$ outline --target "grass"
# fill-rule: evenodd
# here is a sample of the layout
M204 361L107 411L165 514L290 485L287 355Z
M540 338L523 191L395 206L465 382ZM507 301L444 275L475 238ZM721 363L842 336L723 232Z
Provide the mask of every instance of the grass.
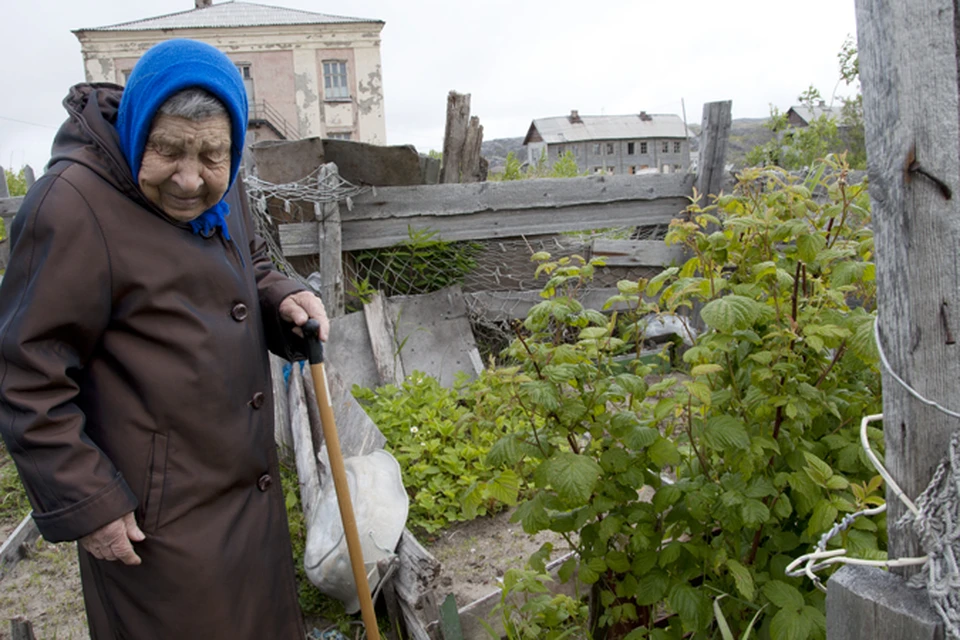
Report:
M30 513L31 508L12 459L5 447L0 447L0 526L9 525L15 526L26 516Z

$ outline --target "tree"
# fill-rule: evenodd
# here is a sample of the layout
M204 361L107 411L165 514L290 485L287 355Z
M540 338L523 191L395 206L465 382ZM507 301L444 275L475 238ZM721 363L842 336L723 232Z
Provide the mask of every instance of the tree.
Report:
M11 197L22 196L26 194L27 188L25 174L25 168L22 167L18 173L15 173L8 169L4 170L8 190Z

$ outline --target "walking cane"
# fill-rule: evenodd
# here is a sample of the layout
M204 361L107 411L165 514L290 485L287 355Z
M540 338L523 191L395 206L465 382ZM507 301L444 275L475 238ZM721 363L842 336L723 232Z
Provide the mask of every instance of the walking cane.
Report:
M327 446L330 465L354 578L358 594L363 622L368 640L380 640L380 636L362 555L362 550L351 500L340 443L328 391L327 379L324 366L323 344L319 339L319 323L311 318L303 327L303 332L307 340L310 366L320 412L323 434Z

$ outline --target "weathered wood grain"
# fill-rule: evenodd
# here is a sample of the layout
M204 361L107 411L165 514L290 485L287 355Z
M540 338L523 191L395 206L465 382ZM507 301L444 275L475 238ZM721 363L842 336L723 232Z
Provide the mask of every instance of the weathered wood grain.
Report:
M705 199L708 194L717 195L721 191L725 173L724 168L726 152L732 120L732 100L705 103L703 107L702 124L698 165L697 191L701 196L701 206L709 205L709 200Z
M468 126L461 162L461 177L460 181L463 183L475 183L481 181L481 175L480 158L483 135L483 128L479 123L479 118L476 116L471 116Z
M39 538L40 534L32 517L28 514L0 546L0 577L24 557L26 548Z
M313 523L315 510L320 493L320 478L315 455L303 382L300 373L294 370L289 379L289 403L291 414L291 428L294 446L297 474L300 487L300 497L306 523Z
M0 216L2 216L7 224L9 224L8 218L14 217L21 205L23 200L23 196L12 197L0 196Z
M10 196L7 183L6 182L6 176L5 169L0 165L0 179L0 188L0 198L7 198Z
M372 301L364 305L363 311L365 318L374 360L378 372L380 385L392 384L400 386L404 379L404 370L395 345L394 328L392 318L386 312L384 296L379 291Z
M489 183L429 185L381 188L356 196L352 211L341 210L342 251L389 247L409 240L410 229L435 231L440 239L449 241L494 239L543 234L545 230L560 232L669 223L686 207L695 177L685 174L638 176L595 176L567 179L548 179ZM281 247L287 256L314 255L319 250L317 223L279 224Z
M604 257L607 267L635 267L642 266L665 267L675 264L680 265L684 260L684 250L678 246L668 246L662 241L628 241L595 239L593 243L592 252L594 257Z
M321 204L320 211L321 215L318 221L318 242L320 261L320 273L323 284L320 293L329 316L336 317L344 315L344 281L342 263L342 235L340 207L337 201ZM336 164L326 164L327 173L322 182L332 189L340 184Z
M33 630L32 625L29 621L22 617L17 617L12 619L11 620L11 640L35 640L35 636Z
M909 587L901 577L877 568L856 566L846 566L837 571L827 583L826 609L827 615L827 637L831 640L874 640L881 638L892 640L944 640L944 630L924 591Z
M454 91L450 91L447 100L447 110L443 149L441 176L441 183L453 184L459 182L464 146L469 125L470 109L470 94L460 94Z
M875 235L879 317L882 346L894 371L922 395L954 410L960 409L960 346L947 337L960 335L960 278L957 256L960 251L960 130L958 100L957 6L954 0L857 0L856 6L869 181ZM883 388L886 468L911 498L916 498L929 482L936 467L948 449L950 434L960 426L957 420L914 399L884 371ZM919 543L909 528L888 528L890 558L922 555ZM929 179L906 170L913 159L953 190L950 199ZM888 487L888 522L896 522L906 510ZM909 575L916 568L897 571Z
M405 529L397 546L400 563L396 576L395 587L404 617L408 633L412 637L421 640L431 640L425 629L428 623L436 621L438 614L436 599L436 589L441 567L439 561L426 550L409 531Z

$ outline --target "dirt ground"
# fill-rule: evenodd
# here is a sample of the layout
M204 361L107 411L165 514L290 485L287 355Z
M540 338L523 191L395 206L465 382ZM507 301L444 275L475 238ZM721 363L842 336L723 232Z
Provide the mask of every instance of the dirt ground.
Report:
M558 535L547 532L532 536L525 534L519 524L509 522L510 512L463 523L446 531L435 540L424 544L441 563L442 569L437 597L441 601L451 592L461 607L500 589L499 579L507 569L524 566L528 557L548 541L554 544L553 559L568 551L567 543ZM49 544L41 540L31 547L26 558L0 578L0 640L10 639L9 620L20 615L31 621L37 640L89 640L86 625L74 544ZM0 541L11 533L16 523L0 522Z

